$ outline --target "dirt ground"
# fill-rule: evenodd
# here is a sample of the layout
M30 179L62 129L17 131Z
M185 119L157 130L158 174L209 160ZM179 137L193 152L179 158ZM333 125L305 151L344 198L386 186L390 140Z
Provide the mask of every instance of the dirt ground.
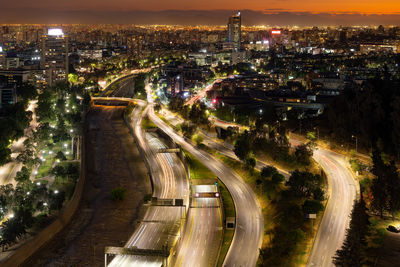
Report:
M83 197L80 205L70 224L48 244L32 257L24 266L104 266L104 246L123 246L131 236L145 212L142 207L144 196L151 193L151 185L147 170L131 135L122 118L122 108L95 107L89 112L86 126L86 180ZM126 199L119 202L110 201L110 193L112 189L120 186L126 188Z

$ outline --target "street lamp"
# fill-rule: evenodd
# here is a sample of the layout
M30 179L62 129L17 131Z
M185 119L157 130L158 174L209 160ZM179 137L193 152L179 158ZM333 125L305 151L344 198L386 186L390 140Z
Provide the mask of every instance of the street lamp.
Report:
M352 134L352 139L355 139L355 143L356 147L355 146L356 150L355 148L357 154L358 144L358 140L357 136L353 135Z

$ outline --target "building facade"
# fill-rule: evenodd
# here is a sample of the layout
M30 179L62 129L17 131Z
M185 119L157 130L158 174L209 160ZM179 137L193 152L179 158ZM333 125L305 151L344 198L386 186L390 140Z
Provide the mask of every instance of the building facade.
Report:
M51 86L58 82L62 82L67 81L68 77L68 64L69 66L68 57L69 50L68 43L68 38L61 29L48 29L47 34L42 36L41 53L41 68L46 71L46 78L47 84Z
M239 11L238 13L230 17L228 23L228 41L229 43L233 43L233 47L235 51L239 51L241 47L241 15Z

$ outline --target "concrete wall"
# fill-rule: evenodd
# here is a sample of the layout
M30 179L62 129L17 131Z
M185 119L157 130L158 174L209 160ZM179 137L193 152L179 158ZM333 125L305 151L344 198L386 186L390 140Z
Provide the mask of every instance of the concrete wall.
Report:
M30 240L25 243L6 259L0 263L1 266L20 266L27 260L37 251L47 244L57 234L70 222L78 207L82 197L85 181L85 145L86 145L84 136L82 141L81 156L81 160L80 177L77 182L74 193L71 199L66 207L61 211L61 215L51 224L35 236Z

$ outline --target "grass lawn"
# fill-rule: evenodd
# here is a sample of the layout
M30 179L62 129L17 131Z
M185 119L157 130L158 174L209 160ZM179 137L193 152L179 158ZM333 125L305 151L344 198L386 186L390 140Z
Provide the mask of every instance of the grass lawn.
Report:
M57 152L62 151L68 160L71 160L73 156L70 150L71 146L71 141L66 141L64 142L59 142L54 144L51 148L51 149L47 147L42 148L41 151L45 151L45 153L41 153L44 159L45 157L46 161L41 163L39 168L38 169L38 173L35 178L40 178L44 177L48 175L52 168L52 166L56 160L55 158L57 154ZM50 150L54 153L50 154L49 153ZM66 154L67 151L69 151L69 155Z
M184 151L185 156L187 164L188 164L190 169L191 179L207 179L214 178L216 177L214 173L212 172L196 158L186 151Z
M151 122L147 116L145 117L143 117L142 122L142 128L146 130L154 128L158 128L157 127L152 121Z

